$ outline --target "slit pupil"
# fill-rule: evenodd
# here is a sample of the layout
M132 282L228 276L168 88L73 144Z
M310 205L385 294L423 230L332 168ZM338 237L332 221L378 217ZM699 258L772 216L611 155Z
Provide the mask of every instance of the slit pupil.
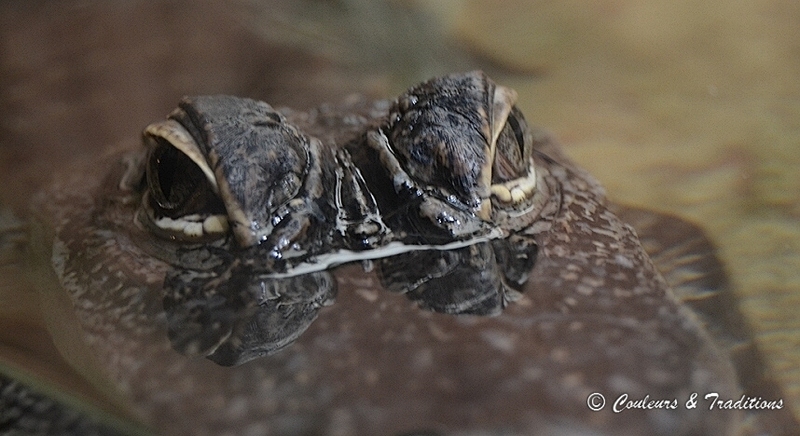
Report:
M152 197L152 205L160 215L173 218L202 209L209 201L208 197L212 196L202 184L205 179L201 169L184 154L170 144L159 141L159 146L152 152L147 171L148 183Z
M507 120L508 124L511 128L519 148L520 156L525 156L525 152L524 148L525 144L524 135L522 129L518 120L513 114L510 114Z
M161 153L161 154L157 160L158 174L158 179L159 187L164 198L169 203L174 203L177 199L172 198L172 189L177 167L177 156L175 155L176 151L171 147L165 147L168 149Z

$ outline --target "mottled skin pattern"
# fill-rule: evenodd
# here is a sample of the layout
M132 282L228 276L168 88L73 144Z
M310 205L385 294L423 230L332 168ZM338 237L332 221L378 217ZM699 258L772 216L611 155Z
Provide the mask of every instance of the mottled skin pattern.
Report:
M54 261L37 264L40 272L51 270L53 302L63 287L69 299L53 322L61 326L69 319L78 329L61 329L61 334L83 341L58 341L74 355L89 353L99 369L120 390L140 419L160 434L404 434L425 430L438 434L635 434L729 434L741 425L742 413L734 411L711 412L703 408L682 408L690 393L719 392L722 398L738 398L740 391L729 359L714 345L692 314L678 303L638 242L634 231L608 210L601 186L590 176L569 162L550 138L539 135L535 159L542 176L536 192L544 198L537 222L526 231L540 245L539 256L521 298L495 317L454 316L423 311L404 297L382 290L375 276L350 265L335 271L339 290L335 305L321 309L318 318L294 344L280 352L231 369L202 358L188 358L174 351L167 337L161 289L169 266L147 252L149 234L131 223L140 198L136 192L119 188L125 165L117 154L90 168L110 168L106 175L78 166L34 202L34 258ZM291 121L324 125L323 131L345 124L339 135L319 135L325 143L338 138L339 144L370 117L340 113L381 114L387 103L365 108L360 100L306 114L287 112ZM610 403L622 392L633 398L678 399L678 410L610 412ZM603 412L589 412L585 403L591 392L604 392L609 402Z

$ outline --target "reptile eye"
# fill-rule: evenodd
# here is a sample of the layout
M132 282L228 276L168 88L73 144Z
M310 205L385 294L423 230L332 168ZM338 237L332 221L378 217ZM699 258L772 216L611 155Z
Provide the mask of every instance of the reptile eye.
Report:
M532 139L526 122L521 112L515 106L509 114L497 141L496 148L496 153L494 157L493 183L500 183L526 175L528 168Z
M225 206L217 193L218 189L213 173L200 149L189 133L178 123L170 119L164 122L152 124L145 129L144 139L149 150L146 166L147 193L144 197L139 221L158 236L173 239L194 241L200 238L214 238L227 234L228 226Z
M522 113L517 107L512 107L496 143L492 172L492 180L491 191L500 204L517 204L529 198L534 193L536 182L535 169L531 158L533 146L533 140L532 133Z
M171 145L165 144L163 140L159 139L159 144L150 154L147 167L147 179L149 190L153 200L164 215L171 216L183 212L188 203L200 193L208 184L200 168L185 155Z
M519 150L520 156L526 156L525 149L525 136L523 130L523 128L520 124L520 122L516 115L522 115L516 110L509 114L507 121L507 125L511 128L517 143Z

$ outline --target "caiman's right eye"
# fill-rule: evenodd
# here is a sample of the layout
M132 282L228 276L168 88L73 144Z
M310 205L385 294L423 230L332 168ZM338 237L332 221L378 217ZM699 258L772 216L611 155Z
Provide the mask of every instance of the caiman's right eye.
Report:
M228 225L225 206L217 193L218 189L214 176L204 157L189 133L177 122L169 120L165 122L152 124L145 129L145 141L149 149L146 167L147 192L143 200L145 223L154 233L170 239L195 240L199 238L218 237L228 232Z
M202 204L196 204L198 200L202 200L205 196L203 191L210 191L208 183L199 167L184 154L171 145L165 144L163 139L157 139L159 145L150 152L146 172L149 191L157 207L162 214L173 218L177 215L185 214L186 210L202 206Z

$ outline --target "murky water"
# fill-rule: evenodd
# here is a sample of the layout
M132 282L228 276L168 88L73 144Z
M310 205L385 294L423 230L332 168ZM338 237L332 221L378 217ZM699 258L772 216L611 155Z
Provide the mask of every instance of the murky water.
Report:
M517 89L528 121L553 131L570 155L604 183L612 200L675 213L701 223L718 245L744 310L758 334L758 341L796 411L800 409L800 320L794 310L800 299L800 107L800 4L788 0L663 2L645 1L550 2L546 1L429 1L380 3L355 1L313 2L318 9L304 9L286 1L267 7L257 2L241 2L234 11L173 1L169 7L83 2L61 7L44 2L4 2L2 17L2 129L0 159L2 202L22 212L26 200L57 166L135 140L142 126L165 115L183 93L234 93L299 107L337 98L356 90L387 97L422 79L448 71L484 68L499 82ZM37 334L30 299L20 298L15 266L3 265L2 289L3 345L19 355L52 356L52 347L18 339ZM64 384L76 392L82 388L73 373ZM251 62L272 56L278 63Z

